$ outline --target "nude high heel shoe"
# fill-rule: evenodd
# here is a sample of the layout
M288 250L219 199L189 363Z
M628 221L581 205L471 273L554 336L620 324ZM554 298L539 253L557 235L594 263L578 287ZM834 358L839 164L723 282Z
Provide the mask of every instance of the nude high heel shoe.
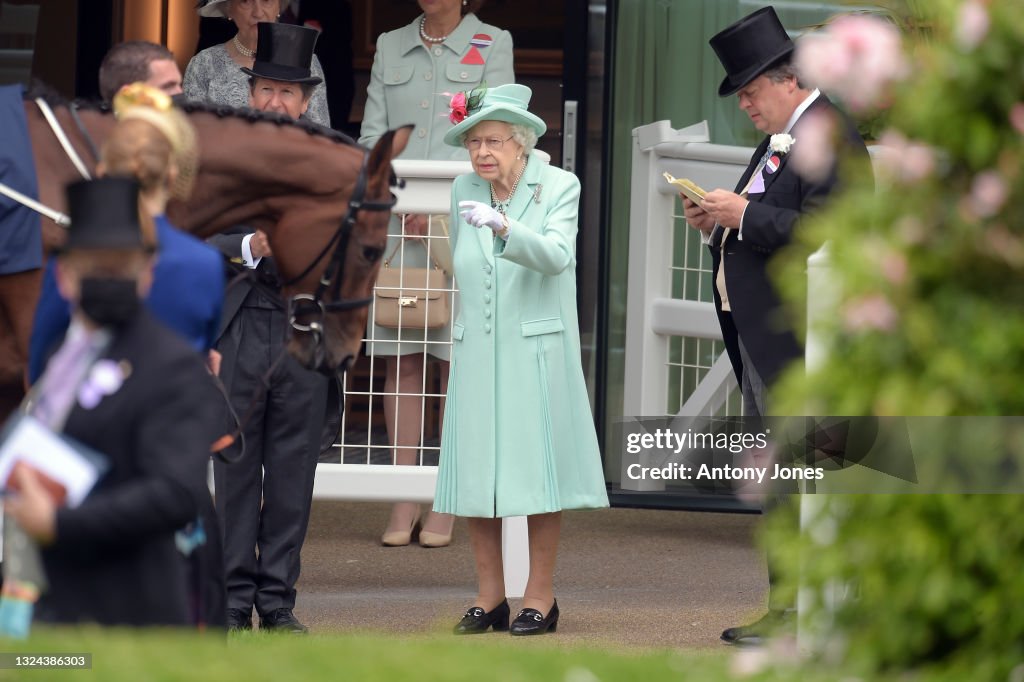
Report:
M421 529L419 536L419 543L421 547L428 548L437 548L449 546L452 540L454 521L454 516L446 514L438 514L434 512L429 512L427 519L423 525L424 527L432 522L436 525L444 525L437 522L447 520L446 532L439 532L429 531Z
M420 525L420 514L419 505L416 505L416 510L407 529L395 530L386 530L381 539L381 545L391 547L406 546L410 544Z

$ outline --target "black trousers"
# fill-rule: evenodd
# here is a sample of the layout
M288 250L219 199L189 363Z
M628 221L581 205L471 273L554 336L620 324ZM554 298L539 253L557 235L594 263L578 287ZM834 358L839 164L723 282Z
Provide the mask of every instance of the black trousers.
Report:
M229 325L217 347L223 356L221 374L236 413L242 420L251 409L253 413L245 427L245 452L241 459L228 465L217 460L214 470L216 502L222 526L228 609L249 610L254 606L262 616L278 608L293 608L300 569L300 555L308 524L327 393L327 378L303 368L289 355L284 356L270 377L270 386L261 400L253 404L265 375L283 351L287 319L284 313L260 300L259 292L252 292ZM226 453L230 460L239 456L238 444Z

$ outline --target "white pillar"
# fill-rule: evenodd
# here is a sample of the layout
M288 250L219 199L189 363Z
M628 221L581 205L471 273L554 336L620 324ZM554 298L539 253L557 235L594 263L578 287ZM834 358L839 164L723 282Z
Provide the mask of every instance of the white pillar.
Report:
M505 593L508 598L520 598L524 596L529 573L529 553L527 517L522 516L504 518L502 526L502 552L504 568Z

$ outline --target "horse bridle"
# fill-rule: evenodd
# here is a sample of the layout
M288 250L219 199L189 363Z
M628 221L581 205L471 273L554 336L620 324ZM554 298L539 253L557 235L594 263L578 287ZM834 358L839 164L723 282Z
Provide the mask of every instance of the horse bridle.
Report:
M361 211L391 211L398 199L392 192L389 201L364 201L368 180L368 153L364 152L361 167L348 203L348 211L332 237L315 258L300 274L283 283L282 287L293 285L305 278L333 247L333 252L313 294L296 294L287 299L290 328L294 331L313 334L318 355L322 352L324 316L328 313L341 312L368 306L374 298L344 299L340 297L340 287L343 280L344 264L351 232ZM392 172L388 187L401 187L405 185ZM311 315L316 318L304 324L298 320ZM325 303L325 295L330 291L332 299Z

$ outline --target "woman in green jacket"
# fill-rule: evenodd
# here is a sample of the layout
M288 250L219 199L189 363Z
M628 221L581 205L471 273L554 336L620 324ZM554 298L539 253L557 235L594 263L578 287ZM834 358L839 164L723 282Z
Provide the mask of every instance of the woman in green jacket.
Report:
M466 150L444 145L444 136L452 127L448 107L452 93L471 89L483 83L492 86L514 82L512 40L508 32L482 22L474 13L483 2L479 0L417 0L423 13L409 25L378 37L359 143L371 147L388 130L412 123L415 128L401 159L466 160ZM386 359L385 420L395 452L395 464L417 465L422 425L424 380L428 355L441 362L442 392L446 389L452 325L432 330L387 328L376 324L371 310L367 346L369 355ZM424 268L431 261L443 264L449 251L441 218L421 214L392 219L388 245L389 267ZM382 543L388 546L408 545L419 520L419 506L412 503L395 503ZM424 520L418 541L424 547L440 547L450 544L453 518L432 513ZM453 289L450 271L447 289Z

